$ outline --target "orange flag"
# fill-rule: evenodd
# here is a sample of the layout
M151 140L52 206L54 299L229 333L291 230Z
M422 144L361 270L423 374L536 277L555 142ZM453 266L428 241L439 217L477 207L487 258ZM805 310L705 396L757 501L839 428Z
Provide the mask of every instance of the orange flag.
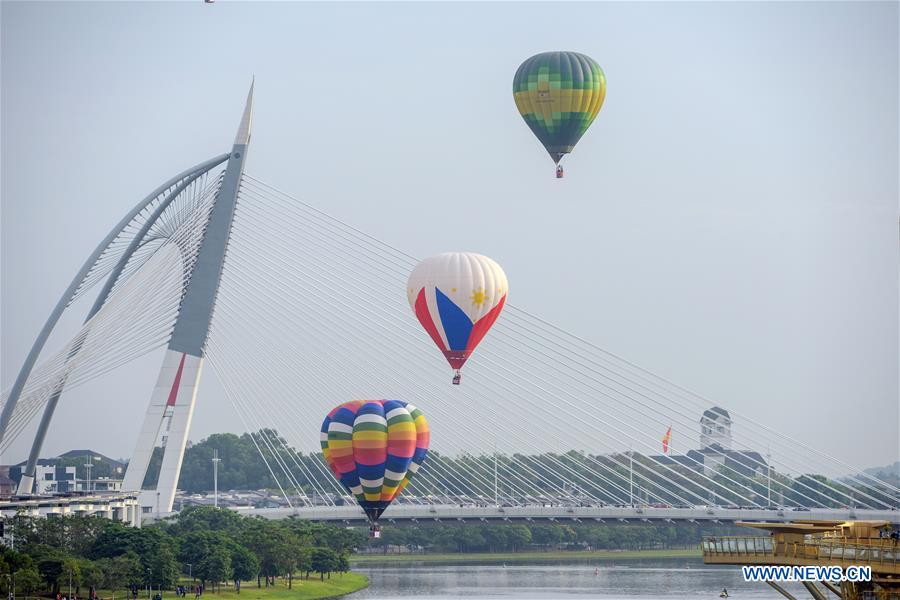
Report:
M662 439L662 443L663 453L666 454L668 453L672 430L672 426L669 426L667 431Z

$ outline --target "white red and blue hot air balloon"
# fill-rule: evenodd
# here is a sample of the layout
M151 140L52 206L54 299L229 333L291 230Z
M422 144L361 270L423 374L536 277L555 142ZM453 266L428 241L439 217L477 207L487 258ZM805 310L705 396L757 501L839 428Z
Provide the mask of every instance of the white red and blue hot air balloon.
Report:
M449 252L430 257L420 262L411 273L407 287L408 300L417 318L456 372L452 383L458 384L461 378L460 369L497 319L505 304L508 292L508 282L503 269L493 260L480 254L464 252Z

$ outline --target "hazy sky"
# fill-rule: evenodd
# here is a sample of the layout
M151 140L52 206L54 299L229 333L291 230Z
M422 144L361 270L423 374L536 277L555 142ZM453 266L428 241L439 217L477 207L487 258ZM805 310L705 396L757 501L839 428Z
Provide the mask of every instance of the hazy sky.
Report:
M418 257L452 249L473 249L498 259L510 277L512 302L661 375L862 467L896 461L898 451L898 3L450 3L350 4L199 2L183 3L2 3L2 386L8 387L48 313L88 253L131 206L172 174L229 149L252 73L257 81L253 141L246 171ZM534 53L554 49L578 50L595 58L607 73L608 95L600 115L567 162L567 179L555 181L551 161L515 111L510 79L521 61ZM129 455L161 358L154 354L64 397L44 454L86 447L115 456ZM192 439L241 426L210 376L199 397ZM66 319L52 350L79 324L84 312ZM24 441L3 462L24 459Z

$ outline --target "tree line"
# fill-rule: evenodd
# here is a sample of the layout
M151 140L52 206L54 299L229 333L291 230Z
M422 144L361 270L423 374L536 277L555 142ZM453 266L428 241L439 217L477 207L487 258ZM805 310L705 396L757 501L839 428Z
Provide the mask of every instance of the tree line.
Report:
M683 548L697 547L702 537L708 535L751 535L755 533L736 526L710 524L706 525L685 522L668 524L602 523L574 523L570 524L552 523L518 523L488 524L480 523L445 525L413 525L384 527L380 538L371 541L370 545L386 553L399 551L426 552L504 552L568 550L599 550L603 549L632 550Z

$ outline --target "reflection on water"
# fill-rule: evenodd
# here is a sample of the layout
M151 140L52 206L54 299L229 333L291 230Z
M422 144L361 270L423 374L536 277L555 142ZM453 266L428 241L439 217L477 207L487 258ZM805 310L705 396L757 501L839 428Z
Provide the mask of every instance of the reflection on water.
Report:
M739 566L705 566L700 559L655 559L651 560L607 560L590 562L495 564L456 564L410 563L399 565L395 563L371 564L353 569L370 576L370 588L346 597L353 600L438 597L445 600L458 599L474 600L499 598L554 599L574 597L635 600L717 598L724 586L732 599L783 600L782 596L764 583L744 583ZM808 593L799 586L786 586L799 598L807 597Z

